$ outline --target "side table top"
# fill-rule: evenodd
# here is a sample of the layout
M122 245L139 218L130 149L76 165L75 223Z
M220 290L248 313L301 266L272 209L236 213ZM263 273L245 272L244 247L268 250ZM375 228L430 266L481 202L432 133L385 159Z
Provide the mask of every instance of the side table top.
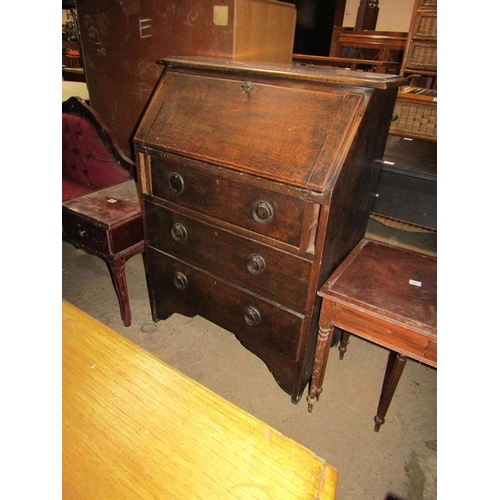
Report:
M100 221L105 224L112 225L122 220L141 215L141 210L138 198L137 187L134 180L127 180L127 181L74 198L63 203L63 209L70 210L84 216Z
M369 240L363 239L337 269L318 292L323 298L346 304L408 325L437 336L437 261L435 257Z

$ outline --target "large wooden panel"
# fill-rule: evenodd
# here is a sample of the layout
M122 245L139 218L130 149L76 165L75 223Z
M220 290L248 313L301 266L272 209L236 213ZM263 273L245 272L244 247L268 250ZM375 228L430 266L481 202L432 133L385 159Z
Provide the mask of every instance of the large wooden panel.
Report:
M62 398L62 498L157 499L182 500L194 498L217 499L334 499L337 481L337 470L307 449L178 372L68 303L63 302L62 327Z
M157 64L158 60L171 55L202 56L247 61L291 62L295 26L295 7L290 4L268 0L170 0L166 3L153 0L139 0L132 2L117 2L113 0L78 0L77 12L84 63L91 104L99 113L112 132L116 141L125 152L131 154L131 139L140 116L154 89L163 68Z

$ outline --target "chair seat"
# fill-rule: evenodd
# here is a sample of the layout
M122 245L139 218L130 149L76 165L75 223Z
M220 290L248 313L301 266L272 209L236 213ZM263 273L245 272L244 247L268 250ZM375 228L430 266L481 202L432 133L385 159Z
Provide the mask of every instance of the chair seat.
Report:
M87 194L96 190L96 188L89 184L84 184L80 182L70 178L63 176L62 179L62 202Z

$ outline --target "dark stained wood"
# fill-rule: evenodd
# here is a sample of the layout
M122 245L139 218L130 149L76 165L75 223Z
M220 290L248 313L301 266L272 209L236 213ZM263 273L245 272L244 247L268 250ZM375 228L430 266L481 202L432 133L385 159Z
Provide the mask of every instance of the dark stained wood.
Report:
M146 257L153 318L156 322L176 312L188 315L200 314L234 333L244 346L263 359L281 387L297 403L311 377L319 309L318 288L364 235L378 169L376 159L381 160L398 87L404 82L403 78L373 74L354 74L350 71L295 65L258 65L171 57L164 60L165 70L134 138L138 160L146 236Z
M111 187L95 191L86 195L80 196L63 203L62 208L63 238L75 246L104 259L108 265L117 294L120 306L121 319L126 327L131 325L131 311L128 296L125 272L125 264L128 259L144 251L144 241L141 209L139 204L135 180L129 180Z
M379 0L360 0L358 8L355 26L355 31L370 30L375 30L377 22L379 10Z
M376 432L384 422L384 418L404 367L406 356L437 368L437 259L431 256L363 239L335 271L317 293L323 299L319 323L319 339L317 343L314 367L308 398L310 412L323 389L323 380L334 329L344 330L339 347L339 358L343 359L351 333L391 350L376 418Z
M146 207L148 233L147 238L150 245L178 259L188 260L200 268L209 269L217 269L220 276L259 295L265 295L270 299L302 314L306 314L306 303L302 288L307 287L312 265L312 258L298 258L292 254L242 235L236 235L232 230L200 221L198 217L179 214L174 205L169 209L157 204L146 201ZM159 227L165 228L165 231L157 231Z

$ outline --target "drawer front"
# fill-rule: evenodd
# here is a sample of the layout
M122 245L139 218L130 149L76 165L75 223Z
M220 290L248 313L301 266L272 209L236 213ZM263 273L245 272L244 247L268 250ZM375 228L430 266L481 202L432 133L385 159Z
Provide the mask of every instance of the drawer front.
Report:
M378 313L364 311L335 301L334 315L332 319L333 325L389 349L403 354L411 358L425 363L431 366L437 367L437 341L422 331L417 331L408 324L403 324L385 319Z
M303 316L285 310L214 277L209 274L174 259L154 249L148 251L148 272L153 284L155 309L159 317L166 317L173 312L165 310L172 299L189 306L200 315L234 333L243 344L269 365L292 371L296 361L300 335L304 320Z
M306 260L211 225L200 222L192 218L167 209L156 204L146 201L145 206L148 245L183 260L205 269L213 275L218 276L298 312L305 313L311 267L311 262Z
M244 181L246 176L222 174L222 170L199 162L178 158L168 161L152 156L151 168L152 195L194 210L294 246L300 248L304 216L305 202L299 198L266 190Z
M98 227L76 216L69 214L63 210L62 217L62 222L65 234L74 241L79 244L87 247L94 251L98 252L109 253L109 248L106 230L103 228Z

